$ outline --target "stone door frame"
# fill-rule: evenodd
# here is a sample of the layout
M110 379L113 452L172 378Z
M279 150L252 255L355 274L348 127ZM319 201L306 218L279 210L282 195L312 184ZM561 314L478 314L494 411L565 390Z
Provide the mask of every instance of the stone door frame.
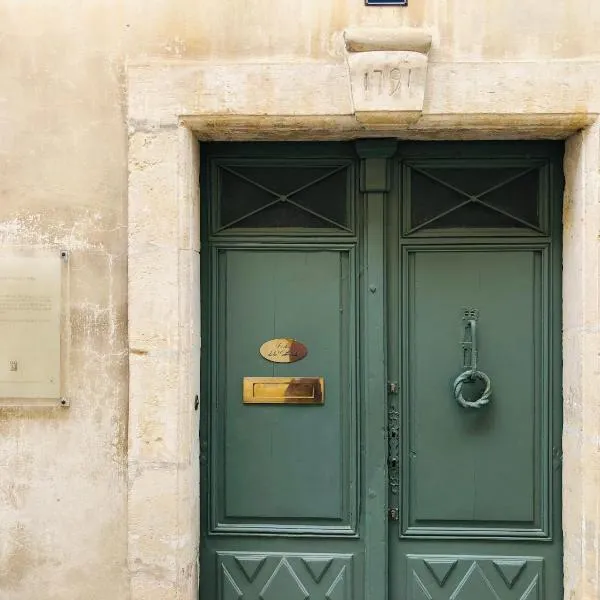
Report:
M570 62L430 64L421 119L408 125L401 112L386 109L385 118L371 121L356 117L347 63L342 59L330 62L283 62L224 64L182 62L128 65L129 184L128 193L129 410L128 499L128 550L132 600L190 600L198 598L199 496L200 455L198 398L200 387L200 299L199 158L202 140L337 140L380 136L416 139L566 139L563 253L563 389L564 401L563 470L564 595L568 600L589 600L600 597L598 562L600 531L600 370L597 363L600 350L600 195L600 123L590 104L600 93L591 94L588 81L600 80L592 65L574 65Z

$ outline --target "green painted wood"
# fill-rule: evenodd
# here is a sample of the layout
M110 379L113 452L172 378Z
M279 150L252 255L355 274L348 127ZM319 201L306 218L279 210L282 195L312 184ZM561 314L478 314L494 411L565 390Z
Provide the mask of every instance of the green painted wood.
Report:
M439 208L452 208L451 202L465 201L469 204L460 210L472 209L475 203L488 216L500 217L502 224L496 227L484 227L470 226L461 228L460 237L478 237L537 236L548 233L549 223L549 196L548 192L552 170L547 158L515 158L501 156L494 158L437 158L404 160L402 164L402 226L403 236L436 237L456 236L458 230L437 224L433 213L429 226L413 222L412 214L415 208L423 204L424 197L429 199L428 205L437 196L448 205L440 204ZM519 205L537 205L537 215L528 215L529 210L519 211ZM539 197L528 193L534 185L539 187ZM528 223L527 218L534 219Z
M543 250L510 246L473 249L446 246L433 249L407 249L405 256L408 316L407 355L405 375L407 382L405 463L409 465L403 476L404 508L401 534L410 535L478 535L493 537L548 536L547 469L535 454L535 449L548 444L548 424L544 414L542 398L547 372L544 366L542 327L547 320L540 293L544 259ZM479 309L477 328L479 366L492 380L492 398L490 404L482 409L465 409L454 400L451 387L454 378L464 370L461 344L464 327L462 316L464 306ZM444 503L439 501L438 490L444 488Z
M363 594L365 546L360 529L358 331L359 257L355 212L358 163L352 146L345 144L274 145L217 144L203 147L204 176L203 229L206 234L203 249L204 272L203 287L204 330L203 367L209 375L203 398L202 438L206 449L202 477L202 521L200 598L257 600L307 598L355 599ZM270 165L346 165L350 231L270 229L216 228L219 195L218 172L223 164L262 165ZM244 376L324 377L325 385L324 405L249 405L242 403L242 380ZM264 341L279 337L294 337L307 346L309 352L303 360L290 364L268 363L258 352Z
M459 557L451 556L431 556L412 555L408 557L409 571L407 586L409 599L432 598L455 598L471 600L494 600L506 598L513 598L530 600L546 598L544 585L543 560L539 558L524 557L516 560L512 557L487 557L463 555Z
M350 251L285 248L262 250L237 248L220 252L222 279L219 290L219 306L225 306L218 345L222 349L222 359L218 366L223 384L218 392L217 435L221 442L215 446L217 479L213 505L216 509L214 529L231 531L246 529L254 531L277 530L353 533L355 529L356 460L351 459L356 443L351 425L354 389L350 386L354 356L354 320ZM241 384L244 376L263 377L324 377L325 397L323 406L269 405L248 405L241 402ZM265 341L281 337L295 338L307 346L308 354L303 360L289 364L274 364L264 359L257 351Z
M397 495L390 491L390 501L400 504L400 519L389 528L390 597L479 600L525 598L562 599L562 546L560 520L560 473L555 456L560 446L560 213L562 182L560 175L561 144L525 143L423 144L403 144L397 160L397 210L392 213L388 251L388 282L389 363L390 377L400 380L401 443L399 461L400 489ZM483 185L475 179L479 168L489 178L489 168L515 169L533 167L539 175L538 196L539 229L478 227L412 230L410 202L427 202L443 188L437 184L424 187L420 196L408 180L416 167L474 193ZM478 308L479 367L491 377L493 394L489 406L479 409L462 408L455 401L451 384L462 368L461 342L463 335L462 308ZM470 175L467 181L447 170L453 168ZM442 206L441 198L453 196L442 191L433 201Z
M364 408L363 412L364 450L364 482L363 486L366 557L363 597L386 598L388 579L386 571L380 567L387 564L387 556L386 441L385 436L387 415L386 394L386 381L385 264L385 206L386 192L390 189L391 173L391 158L396 148L396 143L388 140L374 141L369 140L357 143L357 150L361 158L361 189L364 193L364 267L362 283L364 310L361 314L364 349L362 364Z
M352 598L352 555L338 554L313 556L300 554L246 553L219 552L217 556L217 566L219 577L217 592L219 598L243 598L269 600L319 598L343 599Z
M306 142L293 144L281 143L256 143L218 143L210 144L210 156L207 155L204 184L212 203L205 220L205 231L210 239L229 239L233 240L270 239L289 240L293 238L310 238L312 243L318 239L326 241L333 237L356 238L356 196L357 162L353 144L319 143ZM280 169L295 166L300 169L314 167L334 171L342 166L346 175L347 209L347 227L334 226L317 230L292 226L283 228L269 227L243 228L243 222L234 228L221 228L219 224L220 202L235 202L236 198L230 198L223 184L223 176L227 169L244 172L254 184L247 182L246 191L250 193L257 190L255 183L268 183L268 176L265 180L264 172L271 170L275 173ZM282 193L277 184L273 184L268 188ZM256 170L256 176L252 173L253 166ZM286 191L295 187L291 185Z
M561 427L560 370L560 245L561 143L398 143L393 140L363 140L355 144L211 144L203 147L203 330L201 598L384 600L427 598L469 600L559 599L562 595L560 443ZM348 165L348 229L218 228L219 174L223 165L294 165ZM538 220L540 225L505 227L512 215L502 215L502 227L412 227L412 208L449 184L477 197L496 169L520 170L535 169L527 184L537 186L537 216L494 195L496 205ZM326 377L324 406L244 406L240 399L243 375L302 375ZM479 366L492 378L492 402L480 412L460 407L453 398L452 381L461 370L462 308L479 308ZM309 356L296 364L273 365L257 353L262 342L275 337L295 337L308 346ZM421 169L436 185L410 186L410 177ZM389 415L399 420L398 438L389 437ZM454 189L437 199L439 207L458 192ZM398 521L389 520L387 508L398 509ZM387 392L386 380L398 383ZM504 182L507 195L514 185Z

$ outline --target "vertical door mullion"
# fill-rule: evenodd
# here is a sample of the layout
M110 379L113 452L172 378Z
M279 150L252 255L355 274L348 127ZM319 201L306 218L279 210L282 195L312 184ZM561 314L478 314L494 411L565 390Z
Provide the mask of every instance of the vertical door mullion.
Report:
M357 151L362 160L360 182L364 205L363 250L364 269L361 284L363 303L362 317L363 347L363 442L364 452L363 473L365 540L365 598L387 598L388 579L387 566L387 509L386 462L387 446L386 437L387 413L386 364L385 271L385 200L390 188L390 158L395 152L397 142L388 140L365 140L357 143Z

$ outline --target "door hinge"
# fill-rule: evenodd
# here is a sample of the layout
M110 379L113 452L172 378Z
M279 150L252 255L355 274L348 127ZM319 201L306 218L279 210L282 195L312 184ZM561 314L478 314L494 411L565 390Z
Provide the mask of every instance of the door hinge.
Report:
M202 464L206 463L207 457L208 445L206 441L204 441L200 440L199 447L199 462Z
M387 383L387 387L388 393L393 394L397 394L398 392L398 383L389 381Z
M388 509L388 516L390 521L398 521L399 519L399 509L395 507L392 507Z
M561 449L562 448L554 447L552 452L553 464L553 469L558 470L562 468L563 458L563 454Z

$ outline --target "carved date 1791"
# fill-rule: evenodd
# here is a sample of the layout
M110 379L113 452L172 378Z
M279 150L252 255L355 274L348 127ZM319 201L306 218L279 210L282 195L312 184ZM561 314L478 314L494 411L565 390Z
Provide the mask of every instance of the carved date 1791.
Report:
M406 92L409 90L411 81L411 68L404 68L394 67L389 69L373 69L369 70L364 73L364 90L378 95L387 94L388 96L401 95L403 91Z

